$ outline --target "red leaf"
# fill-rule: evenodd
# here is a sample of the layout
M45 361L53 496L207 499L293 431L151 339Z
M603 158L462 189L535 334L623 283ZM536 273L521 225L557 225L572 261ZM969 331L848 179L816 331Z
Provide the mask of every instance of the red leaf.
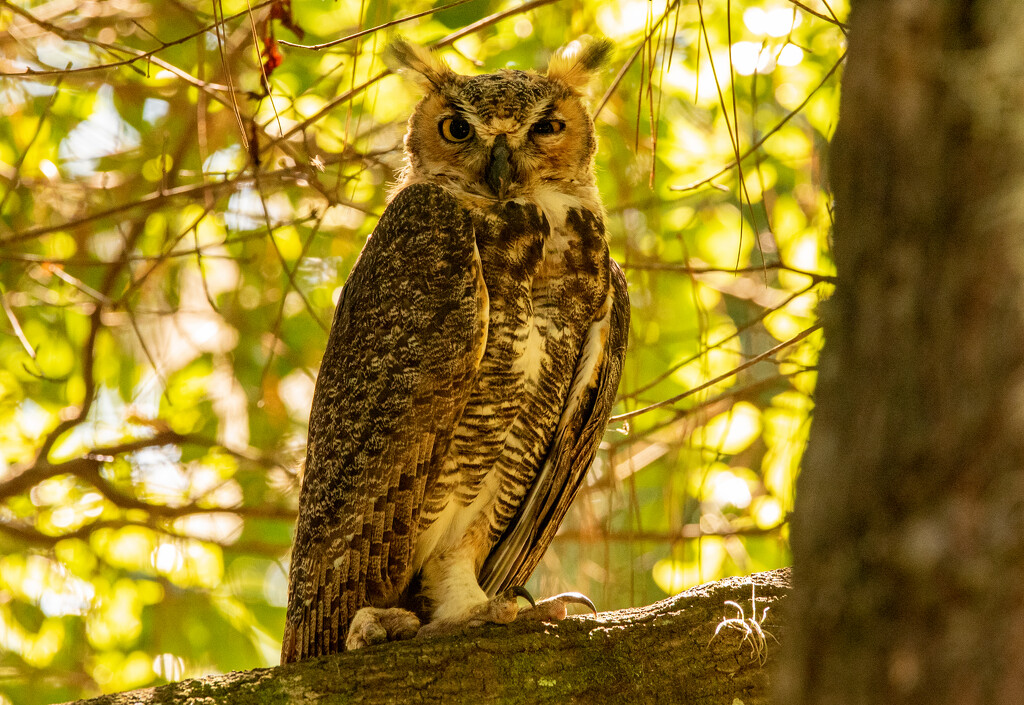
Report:
M268 77L283 61L283 56L279 49L276 39L272 35L264 38L265 47L263 53L264 61L263 68L265 73Z

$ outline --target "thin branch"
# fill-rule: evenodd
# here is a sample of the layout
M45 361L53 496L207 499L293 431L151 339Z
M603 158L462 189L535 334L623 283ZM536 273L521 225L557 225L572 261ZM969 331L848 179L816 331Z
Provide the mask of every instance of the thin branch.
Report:
M48 71L41 71L29 69L23 72L0 72L0 76L11 78L35 78L52 75L60 76L130 66L140 61L149 59L164 50L204 35L218 26L248 14L249 10L244 10L232 15L224 17L210 25L179 38L168 42L162 42L159 48L144 52L140 52L131 58L113 62L91 66ZM124 52L136 50L116 45L105 44L91 40L75 32L68 31L39 19L27 11L17 7L7 0L0 0L0 4L10 9L27 20L40 27L65 39L75 41L87 41L107 50L113 49ZM265 0L252 7L254 11L270 5L278 0Z
M839 21L838 17L829 4L828 0L821 0L822 4L824 5L832 19L833 22L840 27L843 32L844 36L847 35L847 30L846 26Z
M64 474L79 474L86 464L102 463L105 459L147 448L181 443L185 442L185 437L173 431L164 430L149 438L132 441L116 445L94 449L82 456L57 463L51 463L44 454L40 453L35 461L26 465L13 467L9 470L10 477L0 483L0 501L25 491L44 480Z
M611 440L608 445L614 449L628 446L639 440L644 440L654 436L659 432L686 418L701 414L707 417L714 416L734 406L735 402L742 400L752 401L767 391L788 380L794 373L773 375L742 386L732 387L718 395L683 409L673 409L673 414L666 417L664 421L638 431L632 430L621 436L622 440ZM684 439L688 434L676 434L677 438ZM694 429L701 424L695 422Z
M8 478L0 483L0 501L24 492L40 482L53 477L66 474L84 476L92 472L91 467L111 460L116 457L145 449L171 445L193 445L209 448L219 448L238 459L268 467L280 467L281 463L269 456L247 449L230 448L215 440L194 434L181 434L166 428L158 431L152 436L109 446L94 448L82 455L65 461L52 462L40 453L34 462L10 468Z
M133 527L148 529L174 539L196 541L217 546L224 550L250 554L260 554L272 557L280 557L290 548L290 544L275 544L270 542L252 541L226 541L194 536L174 530L165 520L154 521L142 521L126 519L109 519L90 522L70 531L52 535L44 532L30 525L0 517L0 533L6 534L26 543L46 547L52 547L61 541L69 539L87 539L97 531L105 529L118 529Z
M219 181L192 184L156 191L128 203L121 204L63 223L31 229L5 238L0 238L0 244L8 245L12 243L28 241L55 232L77 228L103 219L139 208L154 209L172 200L181 199L195 200L207 194L216 195L234 192L243 186L253 184L253 177L240 174L236 178ZM282 182L299 178L305 175L303 168L298 166L292 166L262 175L261 179L276 179Z
M36 456L45 461L48 457L50 451L58 439L65 433L76 426L86 417L95 399L96 389L94 373L95 345L98 333L101 327L102 309L101 304L96 304L89 320L89 332L83 348L81 364L82 368L83 385L85 389L85 394L81 403L70 415L59 422L46 436Z
M674 365L627 395L622 396L621 399L633 399L667 379L678 370L704 357L709 351L719 348L729 341L739 336L744 332L753 328L774 312L781 309L798 297L808 293L814 288L814 284L792 293L776 307L765 308L759 315L737 328L731 333L714 343L706 346L691 356ZM757 271L757 267L751 267L750 270Z
M330 331L330 325L319 317L315 308L301 288L294 276L301 259L296 260L295 266L290 268L273 235L273 231L276 229L272 222L263 192L260 183L257 177L257 187L260 197L263 213L271 244L285 273L291 287L300 297L309 314L325 333Z
M455 0L454 2L383 23L374 27L362 30L335 40L316 45L305 45L278 39L279 44L286 46L302 49L318 51L351 41L367 35L372 34L384 29L426 16L435 14L467 3L474 0Z
M519 15L545 5L552 4L560 0L532 0L481 19L448 35L437 42L433 47L441 47L450 45L461 38L477 32L509 17Z
M669 271L695 275L715 273L738 275L750 273L760 273L766 270L777 270L789 272L810 278L814 284L823 283L835 283L835 276L792 267L781 262L767 262L761 265L734 268L712 267L708 266L698 267L680 263L648 262L637 262L633 261L622 267L627 270L648 271Z
M107 304L111 304L111 299L83 282L78 278L66 272L60 267L50 267L49 270L52 274L88 296L98 303Z
M249 518L278 519L293 522L297 513L290 509L271 506L234 506L230 507L210 506L197 502L192 502L181 505L171 505L159 504L143 500L122 490L99 473L102 463L98 462L81 463L80 470L74 474L92 484L102 495L121 509L130 510L144 510L151 516L165 518L177 518L196 514L227 513Z
M753 144L744 152L738 156L738 161L742 162L757 151L766 141L794 117L801 112L810 100L828 81L843 63L846 56L846 51L840 57L819 83L794 110L790 111L782 120L764 134L757 142ZM695 190L710 183L715 179L736 167L736 162L731 162L713 174L699 181L683 186L670 186L671 191L681 192Z
M847 30L847 25L838 20L833 12L831 15L826 15L809 7L798 0L786 0L807 13L825 21L835 25L846 34Z
M683 393L640 409L610 417L609 423L615 423L628 420L653 410L674 404L686 398L731 378L740 372L758 363L795 344L821 328L821 323L816 323L795 336L773 347L741 364L729 371Z
M32 360L36 360L36 353L27 338L7 298L7 293L0 284L0 302L7 316L15 335L21 343L23 347Z
M10 179L10 185L0 200L0 211L1 213L8 200L21 183L21 169L29 152L41 133L60 92L63 77L60 77L54 84L52 93L40 116L32 135L24 149L18 157L14 165L13 173Z
M648 531L636 531L625 533L606 532L602 530L572 531L560 531L554 538L555 542L587 543L628 542L646 541L664 544L710 537L749 536L763 536L777 533L789 524L789 516L776 524L768 527L751 526L739 527L730 526L729 528L720 530L707 530L699 524L686 524L677 531L666 532Z
M303 244L302 248L293 266L288 274L289 281L294 283L294 276L307 254L309 249L319 232L323 219L317 219L312 231ZM279 338L280 327L284 317L284 313L287 297L282 295L275 320L269 331L275 338ZM262 389L275 356L275 347L272 343L269 347L268 355L260 376L260 388ZM319 318L314 311L304 295L303 300L311 315L324 327ZM287 264L282 259L282 266L288 271ZM330 328L325 328L328 332Z

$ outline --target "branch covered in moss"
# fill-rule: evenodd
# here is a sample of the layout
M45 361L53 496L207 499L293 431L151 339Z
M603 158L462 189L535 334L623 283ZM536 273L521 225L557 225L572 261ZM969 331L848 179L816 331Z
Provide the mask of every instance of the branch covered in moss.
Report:
M462 635L398 642L279 667L230 673L82 701L78 705L118 705L160 703L219 705L312 702L349 703L489 703L658 702L703 705L742 702L746 705L766 705L769 701L769 677L785 624L780 608L789 592L790 572L785 569L703 585L647 607L573 617L557 624L523 623L474 629Z

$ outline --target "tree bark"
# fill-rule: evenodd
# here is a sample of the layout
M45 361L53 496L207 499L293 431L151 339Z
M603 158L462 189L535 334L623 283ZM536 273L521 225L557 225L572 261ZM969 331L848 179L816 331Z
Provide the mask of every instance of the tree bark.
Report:
M851 9L849 53L831 169L835 200L834 251L838 277L834 296L821 310L827 341L821 356L814 423L797 494L792 540L794 559L793 628L778 693L785 704L1024 703L1024 356L1024 4L1016 0L858 0Z
M780 608L788 591L789 571L785 569L703 585L648 607L571 618L559 623L527 623L479 628L457 636L397 642L278 667L219 675L82 701L78 705L180 704L241 705L306 702L353 703L670 703L690 705L731 705L737 698L745 705L768 705L769 677L785 622ZM724 604L728 599L743 606L746 619L755 613L766 634L760 652L756 646L757 628L749 624L750 635L735 621L714 634L724 618L739 618L737 610ZM756 609L751 608L752 586L755 591Z

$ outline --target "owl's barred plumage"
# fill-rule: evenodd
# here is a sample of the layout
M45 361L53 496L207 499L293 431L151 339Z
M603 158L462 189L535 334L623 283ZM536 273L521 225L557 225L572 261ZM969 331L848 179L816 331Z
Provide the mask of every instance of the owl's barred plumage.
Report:
M559 52L544 75L509 70L478 77L459 76L426 51L397 41L392 58L428 91L411 118L406 143L408 165L400 184L343 287L314 394L291 572L283 663L379 640L412 636L423 621L423 633L450 625L514 619L501 595L526 581L551 541L596 454L617 389L628 330L628 301L623 273L610 258L593 172L594 132L579 94L610 48L598 41L576 53Z

